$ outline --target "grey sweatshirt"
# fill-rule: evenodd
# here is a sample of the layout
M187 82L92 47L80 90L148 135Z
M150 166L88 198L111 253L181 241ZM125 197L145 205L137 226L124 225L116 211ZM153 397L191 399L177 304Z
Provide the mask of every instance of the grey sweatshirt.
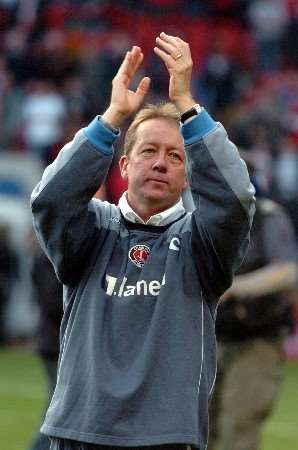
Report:
M57 385L41 431L50 436L92 443L127 447L173 443L193 444L201 449L206 448L208 433L208 401L215 380L216 368L216 346L214 323L218 298L231 283L233 274L245 255L254 207L254 190L250 182L245 165L221 124L215 123L204 109L197 118L181 127L188 158L190 187L196 208L192 213L185 214L165 226L150 226L126 222L118 206L92 198L107 174L113 153L112 144L117 135L96 117L87 128L79 131L71 142L64 147L54 162L47 168L32 195L32 208L36 233L44 250L53 264L57 275L64 285L64 315L61 327L61 344Z

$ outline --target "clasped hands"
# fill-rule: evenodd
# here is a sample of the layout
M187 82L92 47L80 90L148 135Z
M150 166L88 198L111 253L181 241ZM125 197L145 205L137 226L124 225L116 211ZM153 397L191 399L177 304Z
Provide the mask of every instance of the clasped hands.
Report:
M129 87L134 77L144 58L141 48L137 46L133 46L126 54L122 63L112 83L112 88L110 105L101 118L115 128L119 127L126 118L137 111L143 102L150 86L150 78L146 76L141 79L135 91L131 90ZM190 49L188 44L180 38L168 35L163 32L156 38L156 45L153 52L164 62L169 74L169 98L176 106L178 110L182 113L191 108L196 102L192 97L190 88L192 71L193 66Z

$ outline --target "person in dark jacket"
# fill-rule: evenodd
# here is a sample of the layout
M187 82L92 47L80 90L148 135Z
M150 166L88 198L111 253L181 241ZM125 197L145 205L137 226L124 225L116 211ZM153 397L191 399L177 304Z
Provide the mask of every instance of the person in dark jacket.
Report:
M218 364L217 379L210 406L210 436L208 450L258 450L260 446L261 434L266 420L271 413L282 387L284 362L283 339L293 331L293 307L291 295L297 287L297 247L293 224L282 206L264 197L264 188L259 184L257 191L256 211L251 232L251 243L244 261L234 278L232 286L223 296L217 312L216 327L218 343ZM257 172L248 155L243 154L248 162L252 179L258 180Z
M111 101L107 110L75 135L74 139L62 149L53 164L47 167L40 182L32 192L31 204L35 227L40 243L53 264L57 275L64 285L64 314L61 327L61 341L57 385L41 431L51 438L51 450L103 450L107 448L141 448L179 450L191 446L205 450L208 433L208 400L214 383L216 370L214 319L219 296L230 286L235 269L239 266L247 249L254 206L254 189L250 182L246 167L221 124L216 122L193 98L190 91L192 62L189 45L181 39L161 33L157 38L154 50L164 63L169 73L169 103L140 107L149 88L149 77L142 78L134 92L129 88L143 59L143 53L137 45L128 51L112 83ZM128 181L128 188L116 205L93 198L105 178L113 157L112 144L119 134L124 121L138 110L126 134L124 153L120 159L121 176ZM188 177L196 209L191 213L186 213L181 197L188 184L186 170L186 157L189 170Z
M39 311L39 321L35 339L35 348L41 359L43 366L47 382L48 394L48 400L45 406L45 410L47 409L55 387L57 375L57 369L59 353L59 338L60 326L63 313L62 294L62 285L57 278L52 264L38 245L36 245L32 267L32 279L34 291L33 295L38 305ZM48 437L38 431L34 437L29 450L47 450L51 446Z
M9 231L9 227L5 224L0 224L0 345L6 344L8 340L7 331L7 326L5 318L7 305L8 305L14 280L16 280L18 276L18 259L10 241Z

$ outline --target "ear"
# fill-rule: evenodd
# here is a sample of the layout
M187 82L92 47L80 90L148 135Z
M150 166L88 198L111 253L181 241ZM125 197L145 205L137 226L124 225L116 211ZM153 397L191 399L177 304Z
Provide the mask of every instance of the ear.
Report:
M128 178L128 172L127 168L129 159L127 155L122 155L119 161L119 166L121 175L124 180L127 180Z

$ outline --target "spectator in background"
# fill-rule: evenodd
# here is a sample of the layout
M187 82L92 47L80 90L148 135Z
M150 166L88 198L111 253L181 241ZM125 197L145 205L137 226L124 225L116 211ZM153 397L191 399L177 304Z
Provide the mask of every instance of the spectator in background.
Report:
M23 138L26 150L31 153L36 155L41 161L46 162L48 158L49 148L61 139L63 131L63 124L66 117L66 106L64 98L56 89L54 85L49 81L43 80L36 80L28 86L28 91L23 103L21 113L23 121Z
M283 38L289 22L289 13L287 3L285 0L255 0L249 5L248 12L248 20L250 21L256 41L256 46L257 68L262 71L272 71L280 69L281 65L282 50Z
M21 24L24 28L31 29L35 22L41 0L19 0L18 3L18 7L16 11L16 18L17 22Z
M3 36L2 45L2 49L5 56L7 60L8 67L12 72L17 83L21 83L31 78L33 74L35 66L34 61L34 57L32 54L32 48L29 54L28 41L28 32L22 27L17 25L8 29Z
M127 32L113 32L108 40L100 51L94 48L82 55L80 61L81 65L80 69L84 82L86 90L85 94L87 99L87 103L89 106L89 113L92 117L97 111L98 103L102 104L105 108L108 105L110 97L110 88L111 82L115 75L126 51L129 46L131 46L131 35Z
M15 84L14 76L12 72L8 67L6 58L0 56L0 119L1 123L0 146L0 150L10 150L15 147L16 139L16 131L20 124L19 111L20 105L23 99L23 92L21 88Z
M75 75L66 77L63 84L63 95L66 103L67 111L67 116L76 122L78 128L78 123L83 123L87 115L88 107L87 100L85 96L84 87L83 81L81 77Z
M292 12L291 19L285 32L283 44L283 48L286 62L287 66L296 69L298 68L298 54L297 50L298 46L298 1L294 0L292 2Z
M298 157L297 148L294 142L289 138L285 138L283 141L276 159L274 167L273 179L272 186L274 189L273 193L275 198L279 200L285 207L291 218L295 227L296 235L298 238Z
M197 92L202 101L212 113L217 114L221 111L230 106L239 98L238 85L239 74L240 72L238 67L237 69L231 57L223 52L220 48L220 43L216 43L212 52L208 56L207 60L200 74L197 79Z
M17 277L18 273L18 264L16 255L11 245L9 235L9 227L3 224L0 224L0 345L6 344L7 340L5 318L5 311L10 297L12 286L13 280Z
M282 386L283 355L282 350L283 339L293 330L293 312L289 294L296 286L297 269L296 264L296 243L292 224L281 206L260 196L261 190L256 181L256 174L251 166L250 171L257 188L256 212L252 228L250 247L243 263L230 288L223 296L217 312L216 327L218 343L218 366L217 377L210 408L210 431L209 450L259 450L261 431L265 421L270 414Z
M36 338L36 349L42 361L47 380L48 392L48 400L45 406L47 408L55 388L59 349L59 336L60 324L63 312L62 291L62 286L57 279L53 268L47 257L40 249L38 244L36 244L32 268L32 278L34 289L34 296L39 308L39 321ZM50 446L50 441L46 436L38 431L34 438L29 450L47 450Z
M246 12L248 5L252 0L212 0L202 3L208 3L211 9L213 17L217 19L227 18L229 20L231 19L241 23L245 26L246 24ZM195 1L189 3L197 3ZM188 3L189 0L184 1Z
M275 168L275 180L277 187L278 194L283 203L293 200L297 198L298 192L298 155L295 147L289 141L288 144L285 140L285 143L277 157Z

